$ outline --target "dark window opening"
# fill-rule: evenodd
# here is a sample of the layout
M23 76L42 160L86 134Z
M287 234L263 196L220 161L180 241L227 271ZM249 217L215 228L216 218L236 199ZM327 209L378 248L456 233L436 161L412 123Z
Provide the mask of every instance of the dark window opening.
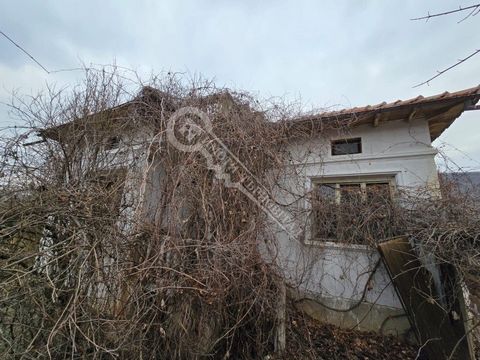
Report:
M108 139L105 145L105 149L108 150L115 149L119 147L120 145L120 140L121 140L119 136L113 136L109 138Z
M361 138L350 138L352 139L347 139L333 140L331 144L332 154L333 155L357 154L362 152Z
M102 170L92 173L91 176L90 182L92 189L96 194L97 200L92 209L94 214L98 214L103 217L107 214L111 215L112 219L116 219L120 214L122 204L122 200L124 192L124 187L126 176L126 172L122 168L117 170L109 171Z

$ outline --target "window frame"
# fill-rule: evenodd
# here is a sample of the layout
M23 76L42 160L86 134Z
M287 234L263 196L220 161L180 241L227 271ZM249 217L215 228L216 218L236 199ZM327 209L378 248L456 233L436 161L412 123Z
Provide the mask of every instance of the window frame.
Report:
M122 142L122 137L119 135L111 135L113 136L109 136L104 143L104 150L109 151L114 151L118 150L121 146Z
M333 156L337 156L354 155L361 154L363 153L362 138L360 137L350 137L352 138L348 138L334 139L330 141L330 155ZM334 153L336 145L349 144L349 143L353 144L357 143L358 141L358 152L335 153Z
M336 211L340 211L341 197L341 185L359 185L363 202L367 200L367 184L378 184L387 183L389 186L391 200L394 199L397 188L396 178L395 174L382 174L380 175L344 176L334 177L324 177L311 179L311 187L313 192L316 192L318 187L325 184L335 184L335 189L334 200L337 207ZM351 244L343 242L341 239L335 238L322 238L316 237L317 232L316 227L317 223L315 220L313 199L312 198L311 211L311 222L309 228L309 235L306 239L306 244L311 245L329 245L337 247L341 247L346 246L364 249L369 245L357 244ZM339 226L337 218L337 227Z
M119 217L124 207L125 186L127 179L127 169L123 167L117 167L119 168L107 169L100 169L89 172L88 177L88 182L97 186L102 187L107 194L108 197L112 197L111 210L114 216L115 217Z

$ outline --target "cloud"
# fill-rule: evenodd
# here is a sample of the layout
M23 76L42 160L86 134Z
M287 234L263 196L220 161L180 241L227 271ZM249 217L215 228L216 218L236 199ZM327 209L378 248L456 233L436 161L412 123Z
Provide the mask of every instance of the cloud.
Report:
M349 2L305 0L267 1L188 0L119 2L112 0L98 2L91 0L65 2L47 1L16 1L3 4L0 19L2 29L34 55L43 65L52 70L79 66L79 62L109 64L115 59L119 65L158 72L168 70L202 74L217 81L219 85L245 89L265 96L285 96L291 99L303 98L307 106L316 107L340 103L346 106L357 106L413 97L419 94L428 95L475 86L479 81L474 76L480 74L479 59L475 58L424 87L413 89L413 85L420 82L474 50L470 35L477 32L477 18L457 24L458 18L449 17L423 22L413 22L408 19L434 11L458 7L453 0L440 3L433 0L421 2L410 0L399 3L373 1ZM41 89L45 81L69 82L78 78L76 73L63 73L44 77L34 71L35 64L5 39L0 39L0 84L2 88ZM462 148L459 137L454 131L461 117L441 139ZM469 121L466 135L480 131L480 122ZM473 144L469 151L480 153L480 145Z

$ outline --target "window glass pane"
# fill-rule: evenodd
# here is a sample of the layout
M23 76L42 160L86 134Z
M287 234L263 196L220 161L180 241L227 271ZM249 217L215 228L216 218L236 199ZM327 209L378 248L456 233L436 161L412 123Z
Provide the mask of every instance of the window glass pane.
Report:
M314 237L317 239L327 241L337 241L337 217L336 206L332 204L327 204L327 205L319 207L314 210Z
M332 141L332 155L358 154L362 152L361 143L361 139L359 138L354 138L350 139L346 139L336 140Z
M362 197L360 184L341 184L340 187L340 200L341 204L350 205L354 205L359 202L360 202Z
M385 201L389 201L391 197L390 188L390 184L388 183L367 183L366 186L367 201L381 201L382 199Z
M321 199L330 200L334 200L335 198L335 191L336 185L334 184L320 184L317 188L317 194Z
M355 244L362 243L362 239L360 227L363 223L363 219L364 213L361 188L361 184L340 184L340 197L338 233L340 241Z
M364 228L365 236L369 242L374 242L394 236L396 233L395 227L391 189L389 183L372 183L370 184L366 184L366 191L367 195L366 200L366 205L369 216Z
M315 187L315 194L312 205L313 215L313 232L315 238L327 241L336 241L337 235L336 233L337 229L337 207L335 203L335 198L336 184L320 184Z

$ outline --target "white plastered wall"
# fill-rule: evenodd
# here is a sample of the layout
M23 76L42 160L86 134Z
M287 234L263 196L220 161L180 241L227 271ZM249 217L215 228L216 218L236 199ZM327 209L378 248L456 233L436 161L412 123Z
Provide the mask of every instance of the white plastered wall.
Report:
M381 124L376 127L368 125L353 128L347 133L332 132L316 139L292 144L290 152L296 161L291 165L293 172L285 177L285 183L299 191L310 192L314 181L318 179L346 177L379 176L385 175L393 177L397 187L412 189L428 185L435 189L438 185L437 170L434 160L437 151L432 147L427 123L424 119L411 122L400 120ZM357 300L361 298L371 271L375 266L379 257L376 251L364 246L347 246L332 243L309 245L309 223L305 225L303 242L295 240L279 230L276 234L278 242L277 258L287 277L302 290L330 299ZM401 305L384 267L381 263L368 285L364 301L401 310ZM362 143L362 154L331 156L330 140L360 136ZM300 200L296 206L307 207L309 202ZM296 176L299 172L301 179Z

